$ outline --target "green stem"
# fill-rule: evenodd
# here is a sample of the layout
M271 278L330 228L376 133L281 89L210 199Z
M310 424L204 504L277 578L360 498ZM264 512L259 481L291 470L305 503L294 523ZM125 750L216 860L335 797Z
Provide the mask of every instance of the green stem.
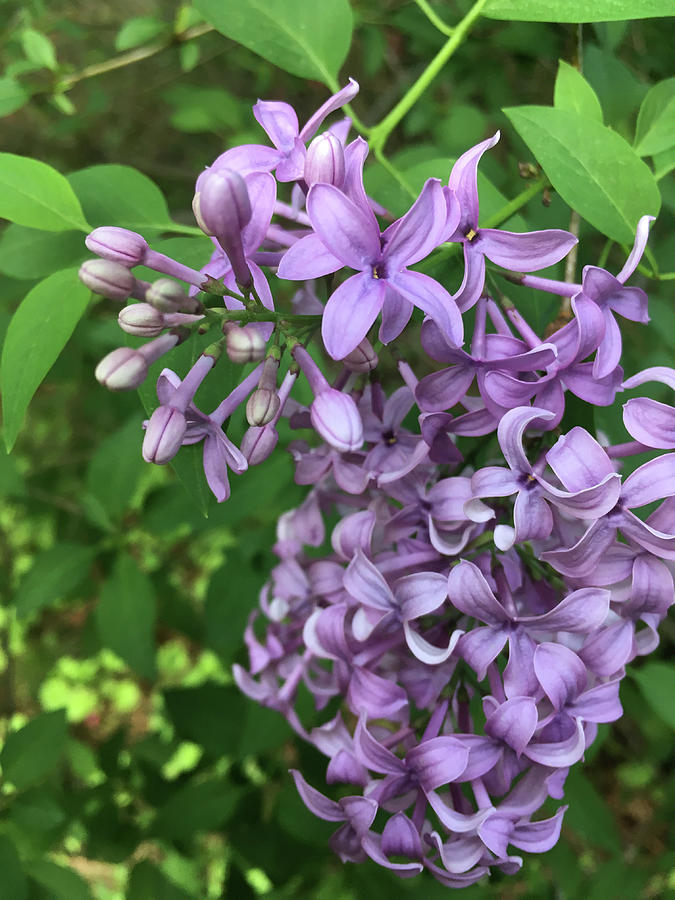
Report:
M415 0L416 4L438 31L439 31L447 36L452 36L455 30L453 27L447 25L437 14L427 1L428 0Z
M417 195L403 175L389 159L388 159L380 148L375 148L375 157L383 166L395 179L405 192L414 200L417 196Z
M461 45L473 25L478 18L487 0L477 0L470 10L453 31L448 40L417 80L385 118L372 129L370 135L371 146L375 151L382 150L390 134L403 118L415 104L454 53Z
M310 315L292 314L267 310L228 310L208 308L205 313L207 318L216 318L222 321L235 321L243 323L255 322L296 323L311 327L319 323L321 319L321 315Z

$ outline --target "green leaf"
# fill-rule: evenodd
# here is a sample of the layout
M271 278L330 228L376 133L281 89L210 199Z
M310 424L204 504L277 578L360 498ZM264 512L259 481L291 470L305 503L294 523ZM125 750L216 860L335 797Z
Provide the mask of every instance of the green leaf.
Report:
M0 117L8 116L24 106L30 100L30 94L20 83L13 78L6 76L0 77Z
M673 12L672 0L595 0L591 4L585 0L489 0L481 14L492 19L541 22L576 23L602 22L671 16Z
M621 243L632 244L638 219L645 214L657 215L661 201L658 186L651 171L622 137L607 127L584 116L551 107L524 106L505 109L505 113L541 165L556 190L565 202L602 233Z
M135 865L131 871L125 895L126 900L149 900L149 898L162 898L162 900L189 900L192 895L187 893L181 888L168 879L161 870L147 860L143 860Z
M194 688L175 688L164 691L164 697L169 715L180 737L194 742L202 746L211 756L218 757L234 754L238 746L242 723L245 718L248 702L237 688L209 682Z
M161 34L168 31L167 25L161 21L151 17L142 16L132 18L125 22L120 29L115 39L115 48L119 53L152 41Z
M65 177L46 163L28 157L7 153L0 153L0 217L19 224L48 231L60 231L75 229L87 232L91 230L85 218L79 201Z
M181 43L179 50L179 60L182 72L187 73L193 70L199 62L201 54L199 44L195 40Z
M12 804L10 814L12 821L22 828L29 831L51 831L57 828L66 821L66 813L53 796L46 792L42 786L27 791L16 798Z
M184 787L174 792L166 803L158 811L153 830L161 836L174 839L183 839L192 838L196 832L219 829L232 817L243 790L224 779L214 779L199 783L189 783Z
M12 449L23 422L26 410L35 392L63 349L88 305L91 292L78 280L77 269L66 269L54 273L36 285L25 297L11 319L5 339L0 367L0 388L3 398L4 437L8 452Z
M639 111L636 128L635 149L640 156L650 156L671 149L675 144L675 78L669 78L653 86L644 98Z
M563 60L559 60L558 71L555 84L554 95L554 104L556 108L583 115L601 122L603 121L602 109L597 95L592 87L578 70Z
M160 189L151 179L132 167L113 164L103 164L84 168L70 174L68 180L80 201L88 219L94 227L113 224L117 226L134 229L155 225L159 227L170 224L169 210L165 199Z
M184 84L176 84L165 91L163 97L173 108L170 121L174 128L188 133L211 132L227 129L239 129L242 124L242 114L239 102L225 89L214 87L202 87ZM195 45L183 45L187 48Z
M62 542L36 556L32 567L22 581L16 593L14 601L18 618L23 618L68 595L84 580L88 573L96 551L93 547L67 542Z
M109 527L112 522L120 518L127 509L134 494L140 477L146 466L140 451L143 435L141 418L136 415L125 424L106 437L98 447L88 466L86 476L87 500L95 502L102 516L100 520L104 527Z
M585 774L576 769L567 779L565 785L565 801L569 803L569 808L565 814L564 825L572 829L580 837L594 846L600 847L611 852L618 852L621 847L621 841L612 812L605 801Z
M71 868L58 865L48 860L34 860L30 862L29 873L32 880L46 889L46 897L56 900L94 900L88 884L80 875Z
M28 884L16 850L13 843L5 835L0 835L0 870L2 874L0 878L0 900L26 900L28 893Z
M152 581L138 567L135 560L123 553L117 558L113 571L103 587L96 610L96 624L101 643L115 652L142 676L152 679L155 675L155 649L154 632L156 617L156 599Z
M66 745L67 735L67 724L64 710L41 713L18 731L9 734L0 755L0 760L5 778L21 790L40 781L49 774L59 762Z
M81 232L77 231L49 232L10 223L0 236L0 272L18 279L37 280L65 267L74 265L90 255L85 246Z
M246 47L284 70L300 77L321 81L333 90L337 89L336 78L349 50L353 26L351 9L348 0L324 0L320 4L313 0L228 0L227 4L219 0L196 0L194 5L207 21L223 34Z
M42 33L32 28L25 28L21 35L21 41L23 50L26 56L30 61L53 71L58 68L58 64L54 47L52 43L48 37Z
M630 670L632 677L636 680L647 703L671 728L675 730L675 665L653 660L637 670Z

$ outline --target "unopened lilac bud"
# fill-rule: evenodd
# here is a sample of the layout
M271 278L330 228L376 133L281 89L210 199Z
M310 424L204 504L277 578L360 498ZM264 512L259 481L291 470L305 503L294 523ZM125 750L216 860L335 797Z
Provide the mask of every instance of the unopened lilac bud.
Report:
M358 346L349 354L341 360L342 364L348 369L353 372L360 373L366 373L375 369L378 363L378 357L371 344L367 338L364 338Z
M353 399L349 395L328 387L316 396L311 406L310 411L312 426L328 444L341 452L352 452L358 450L363 444L363 427L360 415Z
M145 301L161 312L170 313L175 312L190 305L185 290L177 282L170 278L159 278L147 290L145 296Z
M153 413L147 426L142 448L142 454L145 461L163 465L167 463L176 455L181 446L187 427L185 416L181 411L169 406L160 406Z
M247 459L250 465L258 465L268 458L275 448L278 442L279 436L275 426L269 424L263 427L253 426L246 431L242 439L241 446L241 451Z
M86 260L79 269L79 279L93 292L112 299L122 301L128 299L134 291L137 281L128 269L120 263L111 261L107 259Z
M344 183L345 169L345 163L343 146L338 138L328 131L314 139L308 147L304 169L304 179L308 186L318 182L332 184L339 188Z
M148 303L136 303L122 309L118 316L118 322L121 328L127 333L143 337L154 337L160 334L166 326L163 314Z
M264 358L266 348L266 344L260 332L256 327L251 325L240 327L234 323L225 323L229 326L226 331L226 351L230 360L234 363L242 365L251 362L258 362Z
M244 253L241 232L251 219L252 211L247 187L243 178L235 170L221 169L217 171L211 171L205 179L198 196L195 197L196 218L200 226L207 234L215 236L229 258L237 283L243 285L249 285L252 279Z
M104 259L119 263L129 268L142 264L148 245L142 236L130 230L114 226L105 226L94 229L85 239L85 245L91 251Z
M263 388L258 388L249 396L246 406L246 415L249 425L254 426L264 426L273 420L279 410L280 402L277 392L273 389Z
M142 353L131 348L122 347L114 350L103 358L96 367L95 376L100 384L112 391L119 391L132 390L139 387L147 376L148 364Z

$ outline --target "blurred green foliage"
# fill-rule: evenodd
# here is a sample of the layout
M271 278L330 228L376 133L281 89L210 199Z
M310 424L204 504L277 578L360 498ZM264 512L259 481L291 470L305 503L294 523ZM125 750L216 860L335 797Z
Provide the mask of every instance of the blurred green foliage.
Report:
M310 782L321 783L324 763L314 750L296 742L281 717L246 700L232 683L231 663L245 660L242 633L270 566L276 518L303 497L283 451L234 482L231 501L214 505L185 449L175 471L144 466L139 451L143 412L136 396L104 395L91 376L97 360L121 341L109 303L96 303L81 320L72 270L87 256L78 227L114 224L140 229L156 248L198 267L208 252L208 241L195 235L190 209L195 176L226 147L262 138L249 109L257 97L288 100L304 118L326 98L326 86L296 75L333 81L348 50L339 81L352 74L363 86L354 107L366 125L382 120L448 39L416 3L398 0L329 3L336 39L325 27L323 5L275 0L262 28L257 4L238 0L232 20L221 23L222 4L207 3L4 1L0 26L2 151L40 160L68 177L51 185L72 215L64 230L52 230L22 197L1 196L0 213L13 220L0 234L0 335L24 296L36 298L11 325L23 354L24 392L5 399L5 434L15 453L0 456L0 898L100 898L309 898L443 897L447 890L430 880L399 881L372 865L344 866L326 850L330 828L306 812L287 776L288 766L300 766ZM630 326L625 339L627 372L673 360L675 320L666 280L644 276L672 270L675 145L671 21L647 19L578 26L485 18L393 132L387 147L388 166L373 160L367 174L370 191L396 211L409 203L405 186L417 189L428 175L447 176L452 159L500 126L503 141L485 161L480 206L486 220L540 176L538 160L558 192L536 193L508 223L517 229L569 226L566 191L537 152L537 140L501 108L553 106L567 115L589 117L588 132L609 127L658 186L662 207L643 277L651 299L652 327ZM548 855L529 858L519 876L464 890L465 898L657 898L675 890L673 841L675 720L674 627L670 621L654 658L638 662L621 689L625 718L600 732L583 769L569 777L563 841ZM592 212L581 224L578 268L601 257L617 272L625 258L624 231L602 228ZM72 311L72 338L35 395L20 433L26 405L60 349L48 316L51 304ZM322 33L279 45L278 30L311 6ZM542 330L555 314L523 289L497 283ZM620 401L588 424L624 441ZM461 1L430 4L432 14L454 24L470 7ZM433 264L450 286L459 283L460 266L451 256ZM196 340L180 347L170 363L183 372L198 349ZM224 396L237 373L226 365L215 390ZM58 294L41 289L44 277L60 280ZM264 37L272 64L253 52ZM641 205L634 193L624 198L631 213ZM244 422L234 416L232 436L240 438ZM153 406L152 386L142 399Z

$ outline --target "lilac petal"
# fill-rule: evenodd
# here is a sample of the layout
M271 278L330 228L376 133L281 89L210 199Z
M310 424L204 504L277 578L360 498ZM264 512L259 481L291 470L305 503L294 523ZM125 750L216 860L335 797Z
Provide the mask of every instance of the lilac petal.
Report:
M576 729L567 739L558 742L544 743L531 743L524 751L525 756L538 764L558 768L570 766L582 759L586 746L584 730L581 720L576 720Z
M509 648L509 660L503 674L503 678L505 693L508 699L518 696L531 696L536 693L538 687L533 662L536 645L525 629L519 628L510 633L508 638Z
M283 157L283 153L277 149L263 145L253 144L244 144L230 149L217 157L210 167L206 169L198 176L196 184L196 191L200 191L207 174L212 171L217 171L223 168L228 168L236 171L243 177L254 172L266 172L272 170Z
M258 294L264 307L270 310L274 310L274 303L269 284L264 274L258 265L253 260L249 259L248 264L249 269L253 278L254 287ZM272 333L269 330L268 335Z
M675 453L669 453L656 458L644 464L637 469L625 480L621 493L623 503L630 508L640 507L652 502L675 495Z
M442 823L450 832L463 834L473 832L485 819L492 812L490 808L482 809L470 814L463 814L449 807L436 792L430 791L427 795L428 802Z
M569 594L553 609L543 615L527 617L519 617L517 621L521 624L539 631L569 631L575 633L586 633L597 629L605 622L609 608L611 593L603 588L581 588Z
M650 224L655 220L655 216L645 215L639 220L636 232L636 236L634 244L630 254L625 264L616 277L620 282L625 282L635 270L644 252L648 238Z
M382 840L381 844L382 850L387 856L394 855L400 855L415 859L421 858L423 854L419 831L405 813L398 811L386 823L382 833Z
M304 803L311 812L318 817L325 820L339 822L344 821L346 817L342 808L335 802L326 797L307 783L299 771L291 769L290 772L294 779L299 794Z
M604 378L610 376L619 364L622 352L622 339L620 329L610 310L605 308L605 330L603 338L598 346L593 368L593 373L596 378Z
M389 718L402 719L402 712L409 703L404 689L390 680L383 678L368 670L356 667L353 672L348 691L347 700L350 708L354 714L359 715L363 712L373 718Z
M468 477L449 477L441 480L431 487L427 494L427 500L431 505L432 517L440 522L460 522L466 519L464 512L464 503L472 497L472 482Z
M400 775L407 773L407 765L390 750L381 745L369 732L362 717L357 724L354 735L354 747L359 761L370 770L387 775Z
M364 272L349 278L332 294L326 305L322 321L322 336L326 350L333 359L342 359L355 349L365 336L380 312L385 296L385 282L371 277L370 273Z
M551 343L545 343L529 351L486 361L483 364L486 369L493 369L527 372L545 368L557 359L557 347ZM493 337L503 337L495 335Z
M430 643L418 633L411 628L408 621L406 619L403 624L406 642L410 650L416 658L427 665L438 665L446 661L452 654L460 638L465 633L459 629L455 629L450 636L449 642L447 648L440 648Z
M552 565L561 573L576 578L582 578L591 573L602 556L613 543L616 536L616 526L609 522L605 517L595 521L572 547L543 552L541 558Z
M474 498L510 496L521 488L512 470L502 467L488 466L474 473L471 477L471 485ZM465 504L465 513L474 520L471 514L473 498ZM477 520L482 521L482 518Z
M599 518L612 510L618 502L621 490L621 479L619 473L608 474L598 485L571 494L558 490L537 476L537 480L542 487L546 498L558 508L568 512L572 515L582 518Z
M386 344L398 337L409 322L413 311L413 304L385 282L385 296L382 311L382 321L379 333L379 337L382 343Z
M349 650L345 635L345 619L347 612L346 604L340 603L323 609L317 608L305 621L303 631L303 639L309 650L315 655L321 658L334 659L339 659L349 655Z
M331 759L327 768L326 777L326 782L329 784L337 783L348 784L355 784L364 787L368 784L369 778L368 774L364 767L356 760L352 753L344 749L340 749Z
M168 368L163 369L158 378L156 388L160 405L165 406L169 406L176 390L181 385L181 380L177 374Z
M369 549L376 520L375 513L371 510L366 510L343 517L333 531L331 538L331 544L337 555L343 560L351 560L358 551L364 552Z
M567 490L577 492L593 487L608 475L614 475L615 471L610 460L605 451L595 439L583 428L575 426L566 435L562 435L546 455L547 461Z
M237 460L237 470L242 473L248 466L246 459L228 439L222 432L218 434L208 435L205 439L203 451L203 463L205 475L210 488L219 503L225 501L231 495L227 473L228 464L233 458Z
M510 468L518 474L530 475L532 471L530 464L524 452L522 443L524 434L528 426L534 419L539 418L547 419L552 418L552 414L545 410L534 407L510 409L501 419L498 429L498 439L505 458Z
M500 134L498 130L492 137L474 146L464 153L455 163L450 174L448 186L455 194L462 212L462 216L458 229L464 236L469 229L478 230L479 204L477 186L477 167L481 157L485 151L493 147L499 140Z
M444 867L450 874L461 874L469 871L481 858L485 854L483 842L474 836L470 836L452 839L444 844L438 832L432 832L429 838L434 841L439 852Z
M343 193L357 205L365 210L370 208L369 200L366 194L363 182L363 166L369 151L368 143L362 137L358 137L345 148L345 173L343 185Z
M633 625L629 622L620 622L596 632L587 639L579 654L582 660L591 671L598 676L605 677L611 676L618 672L630 658L633 645Z
M247 176L245 181L249 196L252 213L251 218L246 226L242 230L242 243L247 256L259 248L264 239L272 217L276 200L276 181L270 173L264 172L257 172Z
M478 834L483 844L494 854L500 858L506 857L507 847L510 841L510 837L514 827L513 819L497 812L489 816L481 825L478 830Z
M474 366L474 359L463 350L451 347L439 327L431 319L426 319L422 325L420 335L422 345L427 355L440 362Z
M471 667L476 673L479 681L485 678L488 666L492 663L501 651L506 643L508 635L505 629L496 629L488 627L478 627L461 636L458 646L458 653Z
M462 612L494 627L499 627L504 624L510 622L510 618L504 608L495 597L480 569L472 562L462 561L450 571L448 579L448 593L451 603Z
M585 665L574 652L563 645L546 642L539 645L536 649L534 655L534 668L537 679L557 712L580 695L587 683L587 674Z
M469 242L464 242L463 249L465 268L462 282L458 291L454 296L454 300L462 313L473 307L482 294L485 282L485 258L482 253Z
M640 372L624 381L623 388L630 389L651 381L661 382L675 390L675 369L663 366L657 366L655 367L650 367Z
M398 579L395 583L393 589L394 594L404 620L411 620L434 612L440 609L447 596L448 583L446 578L438 573L430 572L407 575Z
M546 382L546 378L535 381L524 381L505 372L497 371L478 372L478 383L481 396L487 406L497 418L501 418L506 410L510 410L520 407L526 407L527 403ZM553 420L553 412L549 417Z
M341 489L350 494L359 495L363 493L370 479L370 473L360 464L351 463L347 461L342 457L335 458L333 466L333 473L336 482Z
M487 717L485 725L486 734L507 744L520 756L528 745L534 734L538 720L538 715L535 701L529 697L515 697L506 701Z
M579 717L586 721L597 723L606 723L618 720L624 714L619 698L620 678L618 680L601 684L585 692L573 703L568 706L568 713L573 716Z
M357 270L367 270L371 275L373 268L381 259L380 233L374 214L357 205L333 185L318 183L312 186L307 197L307 210L314 229L324 244L345 265Z
M552 818L535 822L529 822L516 825L511 834L510 843L519 849L528 852L541 853L549 850L559 841L563 815L568 807L562 806Z
M377 813L378 807L376 802L372 799L361 796L349 796L341 799L339 803L346 815L348 820L358 835L360 835L368 829L372 823Z
M306 149L303 143L296 137L293 147L286 153L277 166L275 172L276 179L281 183L295 182L303 177L306 157Z
M407 414L412 408L414 404L414 398L411 388L404 386L395 390L385 403L382 424L385 429L397 429L402 423Z
M664 559L675 559L675 534L665 534L657 530L628 510L624 510L621 517L620 527L624 535L645 549Z
M430 374L421 379L415 391L416 399L423 410L432 412L449 410L463 398L474 379L475 372L472 366L457 365Z
M593 374L593 363L581 363L565 371L564 380L567 387L577 396L583 400L594 405L607 406L613 403L616 393L620 386L623 375L621 367L617 367L611 374L602 378L596 378Z
M391 287L433 319L449 340L457 346L461 345L463 341L463 323L461 314L453 298L438 282L428 276L418 272L403 271L387 278Z
M310 234L293 244L285 253L278 267L277 274L279 278L291 280L304 280L318 277L335 272L343 267L342 261L329 251L316 234Z
M623 420L626 428L633 438L650 447L661 449L675 449L675 410L672 406L647 398L636 398L628 401L623 407Z
M549 536L553 528L553 517L549 506L545 499L533 490L521 490L517 495L514 506L515 543L521 543L528 540L543 540ZM499 547L505 551L508 547Z
M675 601L675 593L673 585L673 576L667 566L659 560L643 553L635 559L632 570L632 581L631 600L622 608L634 618L645 614L656 614L660 618L664 616L667 610Z
M308 141L316 132L329 114L339 109L350 102L359 92L359 84L351 77L348 84L326 100L318 110L314 113L303 127L299 136L303 142Z
M389 612L398 606L389 587L378 569L366 557L360 548L358 548L344 575L344 586L346 590L355 600L364 605L385 612ZM413 578L418 576L408 576Z
M467 734L454 736L469 749L469 758L467 766L461 775L456 779L458 782L471 781L484 775L492 770L502 755L503 749L498 743L490 738L480 735Z
M454 782L460 776L467 766L469 755L468 749L459 741L452 737L441 736L424 741L410 749L406 756L406 763L409 769L416 774L419 784L425 792L437 789L443 785Z
M383 853L381 849L381 840L370 832L362 837L362 846L367 855L379 865L398 873L399 877L411 877L422 872L423 868L422 864L418 862L402 863L391 862Z
M383 257L386 262L388 269L397 270L416 263L425 258L441 241L447 217L447 205L439 179L432 178L427 180L419 196L409 211L397 222L391 240L384 246Z
M253 108L253 113L256 119L267 134L276 148L285 152L292 150L299 131L299 123L294 109L288 103L276 101L258 101Z
M482 252L494 263L505 268L525 272L530 272L545 268L558 262L578 243L578 238L569 232L557 229L552 229L523 233L516 233L494 229L480 229L480 244Z

